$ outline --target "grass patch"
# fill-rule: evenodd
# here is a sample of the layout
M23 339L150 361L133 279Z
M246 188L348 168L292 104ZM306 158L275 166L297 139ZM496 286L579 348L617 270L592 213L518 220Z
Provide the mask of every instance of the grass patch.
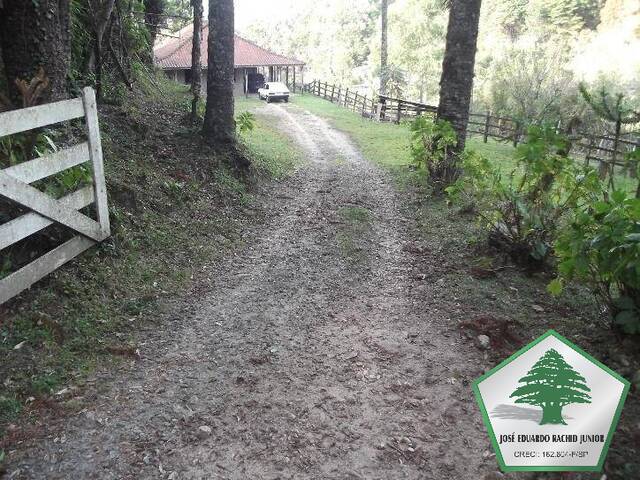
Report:
M292 98L291 102L296 105L329 120L336 128L349 134L367 159L391 171L397 180L401 188L423 181L423 175L412 167L412 159L410 149L410 132L405 124L397 125L393 123L379 123L363 117L356 113L325 100L311 95L299 95ZM469 137L468 146L478 151L499 165L506 174L515 163L513 156L513 146L490 139L485 145L481 138Z
M302 159L300 152L293 140L276 128L273 123L273 118L263 114L258 110L265 104L254 96L247 97L241 96L235 100L236 116L246 111L252 113L256 119L254 129L241 135L242 141L250 151L253 164L259 170L274 178L279 179L288 175L301 163Z
M405 125L375 122L345 108L334 104L326 100L310 95L299 95L291 98L292 103L310 111L315 114L327 119L337 128L351 135L361 150L368 159L382 166L392 169L405 168L413 163L409 146L410 140L410 133ZM513 159L514 149L512 145L490 139L486 145L481 138L470 137L466 145L481 153L499 165L504 165L504 170L508 171L515 163Z
M419 176L413 171L406 168L413 163L409 146L410 140L410 134L406 125L398 125L391 123L379 123L363 117L359 114L315 96L307 94L292 97L291 102L311 112L329 120L335 127L349 134L356 143L367 159L392 171L400 181L401 186L407 182L419 181ZM482 138L474 135L467 138L467 148L477 151L492 162L506 178L516 166L516 162L514 158L515 150L511 142L497 140L489 138L486 144ZM635 194L638 181L625 174L621 168L617 168L615 179L615 187Z
M411 162L409 146L409 133L406 127L388 123L373 122L343 107L338 106L330 102L311 95L296 95L291 98L291 103L329 120L336 128L349 134L356 143L367 159L390 169L405 169Z
M338 230L336 233L336 241L339 249L344 258L350 263L354 265L366 262L367 258L367 250L363 244L367 236L371 232L372 218L372 212L366 208L349 205L340 208L337 213L340 220Z
M22 405L20 401L15 397L6 397L2 396L4 397L0 397L0 423L5 424L15 420L18 416L22 410Z
M371 211L365 208L361 207L347 206L349 207L342 207L338 212L339 216L344 220L350 223L355 224L368 224L371 220Z

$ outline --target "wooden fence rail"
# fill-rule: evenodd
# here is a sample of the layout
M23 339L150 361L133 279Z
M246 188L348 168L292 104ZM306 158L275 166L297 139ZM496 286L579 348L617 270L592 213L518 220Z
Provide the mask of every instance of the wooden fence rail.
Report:
M81 98L13 111L0 114L0 137L14 134L78 118L85 118L88 141L52 154L0 170L0 195L31 211L0 225L0 251L54 224L64 225L78 233L75 237L0 280L0 305L15 296L81 253L110 235L110 229L106 187L95 94L92 88L84 88ZM93 184L57 199L53 198L30 185L37 181L89 161L91 162L93 174ZM96 221L79 211L84 208L95 203Z
M379 95L369 98L349 89L316 80L302 86L302 91L323 98L360 114L364 117L384 122L400 123L405 120L409 120L419 115L431 115L435 117L437 107L425 104ZM588 164L593 161L613 167L626 168L625 155L640 148L640 133L612 134L597 134L581 131L566 132L571 142L571 151L572 155ZM513 118L493 115L490 111L485 113L471 113L467 129L468 134L481 136L486 144L490 138L503 142L509 142L516 148L526 137L527 126ZM558 121L557 130L562 132L562 126Z

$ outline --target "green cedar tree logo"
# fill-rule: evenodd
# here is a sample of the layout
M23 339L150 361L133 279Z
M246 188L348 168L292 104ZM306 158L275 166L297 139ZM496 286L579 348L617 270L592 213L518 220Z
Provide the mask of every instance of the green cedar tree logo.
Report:
M550 424L566 424L562 416L562 408L567 405L575 403L582 403L587 404L591 403L590 389L586 384L585 378L573 369L555 349L550 349L538 360L525 377L521 378L519 382L525 385L519 386L509 397L516 398L515 403L534 405L543 408L543 414L539 425Z

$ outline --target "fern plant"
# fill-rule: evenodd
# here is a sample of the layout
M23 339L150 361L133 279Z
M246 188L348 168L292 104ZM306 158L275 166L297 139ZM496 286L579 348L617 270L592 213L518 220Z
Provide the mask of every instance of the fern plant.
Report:
M255 116L251 112L245 111L238 115L236 119L236 126L239 132L242 134L250 132L255 128Z
M416 118L409 126L411 134L411 152L414 164L419 168L425 168L427 172L429 181L435 193L442 192L459 178L461 171L459 165L459 157L454 151L457 141L456 133L451 124L443 120L434 120L422 115Z

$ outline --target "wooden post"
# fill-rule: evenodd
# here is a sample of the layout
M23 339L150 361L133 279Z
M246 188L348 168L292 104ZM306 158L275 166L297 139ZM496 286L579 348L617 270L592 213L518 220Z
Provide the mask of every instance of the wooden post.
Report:
M102 236L102 240L110 235L110 225L107 196L107 192L103 162L103 155L97 110L96 93L91 87L85 87L82 92L82 100L85 113L86 125L87 129L90 158L93 167L92 172L94 183L95 206Z
M293 93L296 93L296 66L294 66L293 69Z
M349 88L346 89L345 97L344 106L348 108L349 96Z
M249 86L248 81L248 73L246 67L244 70L244 88L245 98L248 98L249 94L248 89Z
M488 143L489 130L490 126L491 112L487 110L484 131L484 135L483 139L484 143Z
M594 146L594 142L595 138L593 136L589 136L589 143L585 160L585 166L590 166L591 154Z
M378 98L377 114L376 116L378 121L382 121L385 119L386 103L386 99L380 96Z
M402 101L400 100L398 100L397 104L396 123L397 124L399 125L401 121L402 107Z
M330 100L333 104L335 93L335 85L336 84L332 85L331 98L331 100Z
M610 180L609 182L611 189L615 189L614 182L615 168L616 164L619 144L620 135L621 131L621 121L619 118L616 122L614 142L610 171Z
M519 141L520 129L520 122L516 122L514 134L513 139L513 144L514 148L518 146Z
M357 110L358 106L358 99L359 95L357 91L355 93L354 99L354 103L353 107L354 113Z

